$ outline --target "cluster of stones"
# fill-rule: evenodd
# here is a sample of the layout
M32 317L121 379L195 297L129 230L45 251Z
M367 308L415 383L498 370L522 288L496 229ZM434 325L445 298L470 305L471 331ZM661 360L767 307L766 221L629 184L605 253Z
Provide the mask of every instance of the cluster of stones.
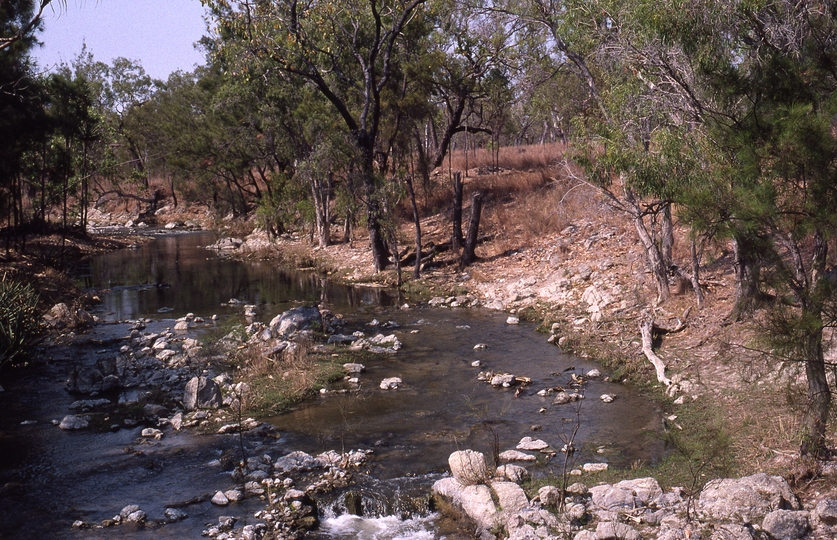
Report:
M497 538L497 531L503 531L502 537L514 540L558 539L589 540L637 540L646 539L669 540L725 540L791 540L837 538L837 500L822 498L814 508L804 510L784 479L762 473L737 479L721 479L709 481L700 493L690 498L682 487L664 492L654 478L642 478L589 487L581 482L572 483L562 490L558 486L548 485L540 488L537 495L530 499L518 484L529 476L524 467L503 465L490 472L481 453L466 450L452 453L449 459L451 476L438 481L432 487L441 507L465 516L473 522L479 538ZM584 471L595 472L604 467L585 467Z
M582 375L572 373L568 386L572 387L569 391L561 387L555 387L543 388L537 391L538 396L544 397L554 394L553 405L563 405L584 399L584 394L581 389L588 380L602 377L599 369L593 369ZM487 370L477 373L477 380L487 383L496 388L507 388L518 385L525 386L532 382L529 378L507 373L497 373ZM617 396L611 393L601 394L600 399L605 403L612 403ZM472 367L482 367L482 362L478 360L471 363ZM485 344L476 344L474 350L486 348ZM544 413L546 408L539 411Z
M74 369L66 384L67 391L76 394L86 394L93 398L101 392L121 390L118 406L129 406L137 404L146 398L144 388L152 388L166 394L178 394L185 382L191 380L197 357L203 352L199 341L183 336L180 330L175 331L167 330L159 333L143 332L149 320L134 321L131 332L116 355L98 357L92 362ZM84 412L111 405L110 399L89 399L76 401L70 408L77 411ZM57 423L62 429L80 429L87 427L89 418L72 413ZM190 314L177 321L175 325L203 325L203 320ZM163 416L164 411L156 409L145 412L147 416ZM126 425L133 426L136 422L127 418ZM113 425L114 430L120 425Z
M437 297L431 298L428 302L429 305L435 307L473 307L479 305L479 301L475 297L462 295L463 296Z
M249 235L245 239L230 237L225 237L220 239L215 243L206 247L206 249L216 251L221 256L258 254L267 251L271 250L275 247L265 230L258 229ZM291 238L291 235L283 235L283 238Z
M234 383L228 374L195 376L190 374L200 365L191 361L200 350L199 342L184 336L185 332L204 322L190 315L176 321L174 329L158 333L143 332L148 321L135 321L130 336L115 358L100 358L84 372L76 373L67 387L75 392L91 394L91 399L77 400L70 408L80 414L68 415L60 425L65 429L79 429L88 425L88 418L82 414L113 405L109 399L93 399L98 391L128 387L120 399L120 404L137 403L144 397L139 389L153 385L178 397L182 407L172 411L159 405L147 404L143 406L143 419L155 425L141 430L141 438L147 442L163 439L168 429L178 430L193 427L222 434L267 427L251 418L229 424L222 422L228 415L222 412L225 407L235 410L238 400L250 390L245 383ZM343 454L331 451L314 457L302 452L295 452L274 461L268 455L248 459L246 465L235 470L232 477L239 485L229 489L217 490L210 500L213 505L232 506L248 497L260 497L267 506L255 515L262 523L235 528L237 517L225 515L203 532L205 536L222 540L259 538L271 531L283 538L302 538L305 531L318 526L317 509L312 495L348 485L351 479L349 469L364 464L370 451L354 451ZM287 311L273 319L268 325L253 323L247 327L248 344L259 344L278 354L292 351L300 337L312 337L315 328L331 332L342 324L339 318L315 308L302 307ZM386 336L378 332L369 339L359 332L344 342L375 352L394 353L402 346L395 335ZM144 524L148 519L146 512L131 504L113 518L99 523L75 522L74 527L98 528L127 523ZM187 514L180 509L168 508L159 523L187 518ZM237 348L243 343L240 337L230 334L221 340L220 347ZM357 378L366 368L360 364L346 364L347 376ZM374 329L397 328L397 323L372 321ZM396 388L401 380L385 380L381 387ZM126 419L126 425L134 426L137 421Z
M254 513L254 517L261 522L234 529L239 518L235 516L220 516L218 522L203 531L201 535L218 540L258 540L271 531L275 536L288 539L304 537L306 532L319 526L317 506L314 496L348 485L352 478L351 469L359 467L366 463L370 450L353 450L342 454L331 450L315 456L300 451L292 452L275 460L269 455L249 457L244 468L236 468L232 474L233 481L238 482L238 486L228 489L216 491L210 500L213 505L234 508L236 504L248 498L256 497L265 503L265 508ZM85 522L80 520L73 523L74 528L97 529L124 524L145 525L149 520L148 514L137 505L128 505L118 515L98 523ZM155 521L156 525L186 519L189 515L180 508L171 507L164 510L164 519ZM222 464L218 461L208 464L218 466Z
M247 498L255 496L265 502L265 508L256 512L253 516L263 522L237 530L233 530L235 519L219 520L219 524L204 530L202 535L219 540L259 538L271 530L277 538L303 538L306 531L316 528L319 524L315 494L326 493L349 484L352 478L350 469L359 467L365 463L371 450L355 450L342 454L332 450L315 456L300 451L296 451L274 460L268 455L249 458L244 469L236 468L231 478L244 484L232 489L216 492L210 501L217 506L230 506Z
M123 508L120 513L109 519L105 519L100 523L92 523L81 520L76 521L71 525L75 528L84 529L99 529L117 526L124 524L133 524L142 526L149 522L147 513L141 509L139 505L128 505ZM170 507L165 509L164 513L165 519L154 522L158 524L178 521L187 518L189 514L178 508Z
M86 366L74 369L66 385L68 392L94 397L103 392L122 389L118 405L127 406L138 404L147 397L142 388L152 388L180 399L179 391L185 387L182 400L184 410L228 408L236 409L239 399L249 390L244 383L234 384L226 373L213 378L205 376L194 377L194 369L200 369L203 349L197 340L187 336L186 332L206 323L202 318L190 314L175 321L174 328L159 332L143 332L150 320L133 321L130 334L116 355L97 358ZM248 344L261 347L268 356L290 354L299 345L294 341L304 337L311 338L315 329L332 333L343 325L342 319L326 310L321 311L316 307L298 307L280 314L268 324L253 322L247 326ZM331 333L329 343L349 343L351 349L391 355L403 346L394 334L385 335L379 332L369 338L359 331L349 336ZM112 405L110 400L79 400L71 408L78 411L53 422L66 430L83 429L89 426L90 417L80 414ZM146 418L172 425L207 425L205 418L184 419L176 415L165 419L168 411L157 405L151 405L155 410L144 411ZM219 341L219 346L231 351L242 344L240 337L232 333ZM226 433L256 427L257 423L249 418L246 423L221 426L220 433ZM399 379L393 378L381 382L381 389L395 389L403 383ZM370 325L376 329L397 328L397 323L373 321ZM349 377L359 383L360 370L349 373ZM126 426L136 425L135 419L125 419ZM120 425L115 423L111 429L119 429ZM156 432L151 437L161 438ZM69 311L64 315L75 317Z

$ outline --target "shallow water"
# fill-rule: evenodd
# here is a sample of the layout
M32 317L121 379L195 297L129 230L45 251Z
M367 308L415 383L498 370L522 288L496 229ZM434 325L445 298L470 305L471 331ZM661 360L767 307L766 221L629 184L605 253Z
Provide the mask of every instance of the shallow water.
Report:
M575 462L604 461L624 467L637 460L652 461L659 451L659 441L652 436L660 424L659 415L639 393L622 385L592 379L585 387L586 398L576 404L552 405L552 396L538 397L537 390L559 386L567 387L572 374L584 374L597 364L563 354L529 325L506 325L504 315L482 309L387 310L380 314L402 326L394 332L405 346L395 355L381 355L364 362L366 367L358 392L326 395L296 410L269 420L301 448L319 451L327 447L374 448L382 465L373 472L380 477L420 474L445 470L450 452L470 447L492 456L496 433L500 452L513 448L525 436L542 439L554 449L561 449L577 425ZM486 369L528 377L533 382L527 387L495 388L477 380L477 373ZM560 454L548 462L542 454L538 469L544 475L564 465ZM379 388L381 379L398 376L405 382L400 389L387 391ZM605 404L598 397L605 393L618 395L613 403ZM474 350L477 343L486 344L486 349ZM481 368L470 365L479 359Z
M97 315L111 321L150 316L158 320L150 329L172 326L172 318L188 313L237 317L241 308L224 305L231 298L259 305L262 321L299 303L320 303L347 318L346 334L359 329L372 336L380 329L366 325L374 318L401 326L384 334L395 333L405 346L396 354L368 358L358 391L322 395L288 413L268 419L283 434L279 440L244 437L248 455L270 454L274 459L294 450L313 452L361 448L374 450L366 466L358 474L366 517L346 517L340 491L319 501L325 524L311 537L373 539L456 537L423 511L413 516L396 501L419 499L447 468L447 456L456 449L473 448L491 454L514 447L523 435L541 439L558 450L577 425L573 465L595 460L625 466L637 461L653 462L663 450L654 436L661 419L653 405L630 388L597 380L589 382L581 405L551 405L552 398L535 395L542 387L567 386L571 373L584 374L597 364L565 355L527 324L505 325L505 314L479 309L396 308L404 301L388 290L340 287L312 274L279 270L265 262L246 263L224 260L201 247L215 241L205 233L162 237L140 249L116 252L92 259L81 279L91 286L108 287ZM213 461L224 452L237 452L237 436L203 436L169 431L162 441L148 443L139 441L139 427L111 433L63 432L49 422L71 412L66 408L79 396L69 396L61 386L79 353L60 348L47 350L40 366L5 374L0 403L0 538L198 538L201 531L221 514L240 517L237 527L256 522L252 515L261 505L254 499L221 509L203 500L183 507L190 518L174 524L156 525L168 505L186 502L236 485ZM145 529L125 525L96 531L71 529L74 520L95 521L111 518L128 504L139 504L153 522ZM128 331L127 325L100 325L89 336L85 355L113 354ZM533 380L516 397L515 388L497 389L476 380L479 370L507 371ZM530 470L541 475L561 472L563 453L549 459L543 454ZM394 392L379 389L381 379L393 376L401 377L405 385ZM615 402L605 405L598 398L604 392L618 395ZM476 343L485 343L486 349L474 350Z

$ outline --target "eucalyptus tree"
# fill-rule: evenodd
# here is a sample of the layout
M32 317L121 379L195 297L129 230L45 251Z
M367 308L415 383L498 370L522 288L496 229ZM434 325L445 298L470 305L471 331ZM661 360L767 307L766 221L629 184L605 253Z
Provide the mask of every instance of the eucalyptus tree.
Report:
M43 111L44 90L42 82L33 75L29 53L36 43L35 36L40 18L31 1L11 0L0 3L0 195L1 211L9 220L9 224L16 226L24 223L24 184L21 174L26 164L25 156L32 144L43 139L48 128Z
M49 76L45 85L47 98L45 107L50 128L49 139L45 141L43 163L46 169L40 173L42 179L41 186L41 219L45 218L46 203L50 198L47 194L47 183L51 185L54 195L61 208L62 226L65 230L76 221L83 231L86 227L86 222L89 184L88 180L92 167L90 158L91 147L100 137L100 117L95 109L93 92L85 77L73 74L69 69L65 69ZM71 201L76 201L77 220L70 221Z
M387 153L387 149L381 147L382 97L388 85L394 84L393 69L409 29L422 15L422 7L426 0L400 0L395 2L350 0L300 3L292 0L250 1L204 0L217 27L217 47L220 52L234 51L235 58L228 56L232 76L247 78L257 65L267 63L268 70L276 69L285 76L314 88L331 106L358 149L360 160L358 164L374 265L377 271L387 266L388 253L382 233L382 210L377 194L380 176L376 161L379 152Z
M498 73L516 72L520 61L515 51L515 35L521 30L518 19L502 12L489 9L481 2L446 2L436 2L434 12L434 26L423 61L428 68L419 74L429 91L426 99L438 109L429 120L433 125L430 131L436 149L429 159L429 169L440 167L450 148L454 136L459 133L492 134L492 129L483 111L491 96L491 83Z

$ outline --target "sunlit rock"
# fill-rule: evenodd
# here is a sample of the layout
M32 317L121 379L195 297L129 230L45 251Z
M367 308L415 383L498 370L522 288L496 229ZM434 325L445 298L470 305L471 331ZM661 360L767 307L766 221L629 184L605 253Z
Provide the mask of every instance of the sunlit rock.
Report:
M527 436L522 438L516 447L516 449L521 450L536 450L534 451L542 450L549 447L549 444L542 440L538 439L533 439Z
M298 332L308 329L323 329L323 321L319 309L315 307L302 306L287 311L277 316L270 322L269 326L274 337L286 339Z
M396 377L384 378L380 384L380 388L386 390L390 390L397 389L401 386L402 382L401 378Z
M464 485L468 485L484 483L487 477L487 471L485 457L481 452L465 449L467 450L453 452L449 457L448 462L451 470L452 476Z

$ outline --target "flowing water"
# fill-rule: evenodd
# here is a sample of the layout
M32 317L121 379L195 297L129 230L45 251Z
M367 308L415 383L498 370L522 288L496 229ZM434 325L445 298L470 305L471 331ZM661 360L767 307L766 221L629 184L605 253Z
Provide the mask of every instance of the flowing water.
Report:
M278 440L247 437L245 443L250 455L270 454L274 459L295 450L317 453L328 450L372 449L353 489L362 499L363 517L347 514L343 490L319 502L324 523L315 537L372 539L457 537L427 509L428 487L446 471L448 454L458 449L472 448L491 454L513 448L524 435L542 439L559 450L577 429L572 465L599 460L622 466L655 460L662 448L655 436L661 417L650 403L628 387L592 379L578 405L551 405L552 398L536 395L543 388L568 385L572 373L580 375L596 367L595 363L563 354L529 324L507 325L504 314L480 309L398 308L404 301L388 290L337 286L312 273L286 271L267 262L239 262L223 259L202 247L215 241L209 233L164 236L136 250L124 250L93 258L79 276L88 286L108 288L97 316L110 322L151 316L160 330L185 313L237 317L241 307L230 307L230 298L259 305L262 321L300 303L321 304L346 318L346 332L395 333L404 345L397 354L368 357L357 391L322 395L281 416L266 419L282 433ZM63 432L48 422L69 413L66 408L75 398L60 389L68 359L55 352L47 367L10 374L0 398L0 484L0 538L194 538L220 515L236 515L240 525L257 522L251 515L260 508L257 499L222 509L193 499L235 484L213 461L239 444L236 437L171 433L159 444L144 446L137 443L140 427L111 433ZM146 528L119 527L94 531L70 529L73 520L98 521L111 517L128 504L139 504L153 522ZM521 390L494 388L476 378L485 369L528 377L533 382ZM93 354L100 354L127 330L125 325L100 325L88 336ZM560 474L564 464L562 453L550 459L542 455L530 469L535 475ZM189 518L178 523L155 526L167 505L188 503ZM397 391L379 389L381 379L396 376L405 382ZM597 398L604 393L616 394L618 399L607 405ZM375 320L394 323L391 330L369 325Z

